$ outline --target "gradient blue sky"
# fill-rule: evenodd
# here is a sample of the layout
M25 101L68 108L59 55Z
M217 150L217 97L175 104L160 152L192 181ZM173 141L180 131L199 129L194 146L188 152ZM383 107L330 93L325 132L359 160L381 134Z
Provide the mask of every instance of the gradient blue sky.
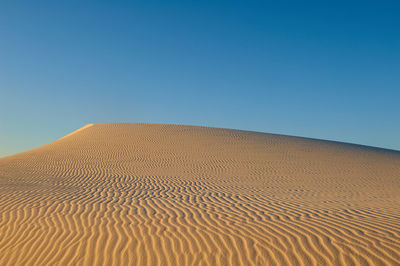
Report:
M400 150L400 3L395 1L139 1L0 1L0 157L33 148L55 140L88 123L109 122L139 122L189 124L233 128L351 142Z

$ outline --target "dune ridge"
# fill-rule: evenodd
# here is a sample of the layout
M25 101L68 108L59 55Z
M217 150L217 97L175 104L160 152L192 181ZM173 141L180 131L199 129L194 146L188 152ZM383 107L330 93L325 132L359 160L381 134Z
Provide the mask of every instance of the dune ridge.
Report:
M247 131L202 127L154 124L91 124L56 141L36 149L0 159L0 265L400 265L400 152L349 144Z

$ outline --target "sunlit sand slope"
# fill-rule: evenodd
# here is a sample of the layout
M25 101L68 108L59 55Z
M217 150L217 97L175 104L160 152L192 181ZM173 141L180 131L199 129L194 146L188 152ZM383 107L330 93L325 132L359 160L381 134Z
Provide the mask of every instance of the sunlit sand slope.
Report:
M30 151L0 159L0 265L400 265L400 152L340 143L244 131L188 126L137 124L93 124L48 145Z

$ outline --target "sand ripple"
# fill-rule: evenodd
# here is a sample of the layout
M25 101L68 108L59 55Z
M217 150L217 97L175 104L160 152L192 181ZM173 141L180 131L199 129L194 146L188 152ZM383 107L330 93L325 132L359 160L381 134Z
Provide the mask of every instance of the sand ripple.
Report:
M94 124L77 131L57 141L31 151L0 159L0 265L329 265L400 265L400 152L339 143L252 132L201 127L141 124Z

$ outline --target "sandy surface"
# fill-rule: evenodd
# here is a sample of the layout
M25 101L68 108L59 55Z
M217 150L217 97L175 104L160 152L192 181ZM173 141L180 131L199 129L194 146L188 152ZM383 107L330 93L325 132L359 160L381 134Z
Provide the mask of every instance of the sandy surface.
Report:
M0 265L331 265L400 265L400 152L332 142L244 131L188 126L137 124L94 124L77 131L57 141L33 150L0 159Z

